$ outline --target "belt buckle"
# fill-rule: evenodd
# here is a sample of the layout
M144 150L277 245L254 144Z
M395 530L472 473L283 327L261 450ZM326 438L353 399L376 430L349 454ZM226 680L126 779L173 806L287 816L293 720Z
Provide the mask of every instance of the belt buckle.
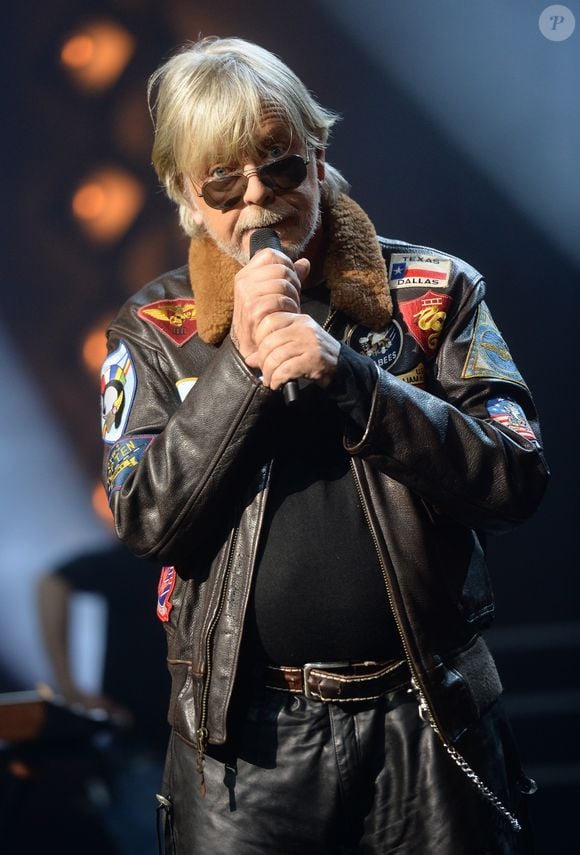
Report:
M324 671L330 668L341 667L346 667L350 664L347 660L340 662L312 662L304 664L303 669L303 693L306 698L319 701L328 701L331 699L325 699L319 696L313 695L308 685L308 679L313 668L314 669Z

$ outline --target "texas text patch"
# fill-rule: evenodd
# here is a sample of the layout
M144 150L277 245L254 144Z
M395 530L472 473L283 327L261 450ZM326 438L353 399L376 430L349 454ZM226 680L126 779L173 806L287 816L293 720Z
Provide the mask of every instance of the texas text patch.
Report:
M495 398L487 401L486 407L490 417L506 427L514 431L528 440L533 442L537 441L521 406L514 401L508 398Z
M480 303L474 331L468 355L462 373L462 378L484 377L488 378L506 380L517 383L525 387L526 385L514 362L506 344L493 320L485 303Z
M122 340L120 344L115 351L108 355L103 364L100 383L101 403L101 417L102 435L105 442L113 443L121 438L127 423L137 383L134 367L127 347Z
M197 333L196 308L194 300L177 299L157 301L140 308L137 314L142 320L155 326L180 348Z
M122 438L112 448L107 463L107 472L106 476L107 488L109 495L115 490L120 489L122 485L130 473L138 464L146 450L154 439L154 435L136 435Z
M391 288L408 288L417 287L444 288L448 287L451 268L451 259L417 255L408 255L396 253L391 256L389 271L389 280Z

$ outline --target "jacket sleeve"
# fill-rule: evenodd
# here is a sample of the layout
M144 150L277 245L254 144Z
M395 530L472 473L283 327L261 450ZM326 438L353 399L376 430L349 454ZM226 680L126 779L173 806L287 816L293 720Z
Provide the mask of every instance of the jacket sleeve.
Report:
M485 285L480 281L465 291L458 309L442 330L438 352L432 367L430 391L413 386L378 368L376 382L367 410L369 414L364 430L345 439L345 445L350 454L363 456L392 478L404 484L427 500L433 510L482 531L504 531L529 517L537 507L546 486L548 471L543 455L537 413L529 390L517 369L484 301Z
M191 375L199 373L199 379L181 403L161 351L140 340L114 330L109 333L109 355L103 367L101 386L104 443L103 480L107 490L118 536L139 557L155 556L165 563L178 563L187 547L202 542L210 526L225 515L240 487L239 468L252 441L253 429L267 407L270 395L247 368L228 337L202 370L192 362ZM114 378L125 372L127 378L122 389L125 398L115 397L120 388Z

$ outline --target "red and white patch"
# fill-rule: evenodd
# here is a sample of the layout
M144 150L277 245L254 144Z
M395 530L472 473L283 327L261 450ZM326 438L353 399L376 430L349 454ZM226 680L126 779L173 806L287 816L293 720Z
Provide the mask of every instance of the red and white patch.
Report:
M440 337L452 299L448 294L438 294L430 290L416 299L399 303L399 307L410 333L417 342L427 357L433 358L437 351Z
M176 573L174 565L167 567L163 567L161 573L158 585L157 616L161 621L166 622L169 620L169 615L173 605L170 598L175 586L176 578Z
M447 258L425 255L410 255L395 253L391 257L389 269L389 281L391 288L413 288L429 286L433 288L448 288L451 270L451 261Z
M196 306L194 300L178 299L157 301L142 307L137 312L139 318L156 327L180 348L197 333Z

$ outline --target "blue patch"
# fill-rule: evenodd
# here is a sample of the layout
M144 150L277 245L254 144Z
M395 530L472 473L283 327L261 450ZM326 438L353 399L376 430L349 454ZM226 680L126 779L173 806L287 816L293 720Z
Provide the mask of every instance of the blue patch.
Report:
M479 307L474 331L468 355L461 376L465 379L480 377L510 381L527 388L525 381L516 366L506 344L492 318L486 305L482 303Z
M347 338L347 342L355 351L371 358L380 368L389 371L394 367L402 351L403 345L403 335L401 327L397 321L393 320L385 330L375 331L363 326L357 326L353 328Z
M521 406L514 401L508 398L494 398L487 401L486 406L489 416L494 420L532 442L537 442L536 437L532 430Z
M101 372L100 390L101 398L101 423L103 440L107 443L115 443L121 438L125 430L128 420L137 385L135 370L129 351L125 343L121 341L117 349L108 355L103 364Z
M106 485L109 496L114 491L120 489L130 473L136 467L154 438L154 435L136 435L123 437L112 448L107 463Z

